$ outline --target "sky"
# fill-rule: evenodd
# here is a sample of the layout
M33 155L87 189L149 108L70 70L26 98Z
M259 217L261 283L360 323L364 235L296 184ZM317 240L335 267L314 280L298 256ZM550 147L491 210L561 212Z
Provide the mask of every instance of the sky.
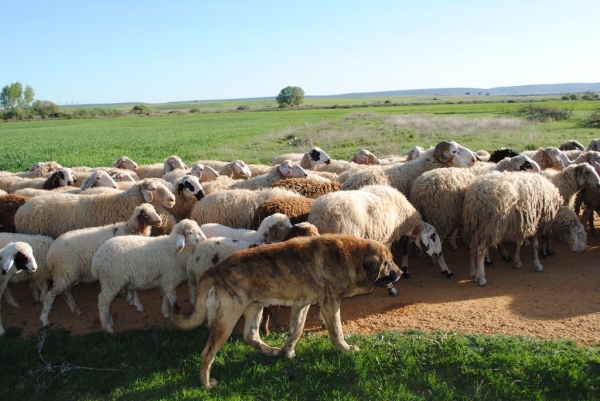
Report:
M308 96L412 89L463 87L483 88L536 84L600 82L600 53L598 49L600 0L466 0L284 1L184 0L180 1L128 0L77 1L73 0L5 0L1 3L3 50L0 54L0 87L16 82L31 86L39 100L49 100L58 104L97 104L134 102L159 103L175 101L275 97L285 86L300 86Z

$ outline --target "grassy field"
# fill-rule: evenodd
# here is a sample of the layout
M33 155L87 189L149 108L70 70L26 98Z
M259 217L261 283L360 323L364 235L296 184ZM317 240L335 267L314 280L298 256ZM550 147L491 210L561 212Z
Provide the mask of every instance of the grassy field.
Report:
M160 162L172 154L177 154L187 162L203 159L232 160L239 157L249 163L268 163L273 157L285 153L306 151L289 145L295 137L307 148L314 145L324 149L334 158L347 159L360 148L366 148L380 155L401 154L415 145L432 146L443 140L454 140L475 150L484 149L490 151L507 145L518 150L557 145L568 139L576 139L585 144L592 138L600 136L599 130L579 128L578 120L591 112L598 102L557 102L539 102L541 107L558 108L573 108L571 120L549 123L532 122L518 116L517 111L525 105L518 103L501 103L418 105L409 104L401 106L294 110L255 112L237 112L125 117L83 120L61 120L0 123L0 136L2 140L0 151L0 170L19 171L38 161L55 160L66 166L86 165L90 166L109 165L120 156L127 155L140 164Z
M216 390L209 392L198 386L199 355L206 341L206 329L187 332L163 330L136 331L109 335L99 332L76 337L54 329L21 340L18 328L9 328L6 338L0 340L0 399L78 400L123 399L131 400L172 399L267 400L271 399L382 400L394 399L493 400L600 400L600 347L581 347L570 341L544 341L520 338L449 333L394 332L368 336L352 336L348 341L361 347L359 354L342 354L334 348L328 337L306 333L300 340L294 360L273 359L259 354L235 335L224 347L213 366L213 375L222 381ZM200 159L243 160L250 163L267 163L278 154L304 151L312 145L320 146L335 158L346 159L362 147L381 155L402 153L414 145L431 146L442 140L454 140L474 150L509 146L518 150L557 145L572 138L586 145L590 139L600 137L600 129L581 129L578 122L593 110L599 102L556 102L539 102L542 107L573 108L570 120L540 123L518 116L521 103L439 104L249 112L225 112L83 120L62 120L0 123L0 170L20 171L36 161L55 160L66 166L89 165L108 165L124 154L141 164L158 162L175 153L188 162ZM274 333L265 340L274 345L282 345L285 336ZM299 139L303 147L289 146L293 139Z

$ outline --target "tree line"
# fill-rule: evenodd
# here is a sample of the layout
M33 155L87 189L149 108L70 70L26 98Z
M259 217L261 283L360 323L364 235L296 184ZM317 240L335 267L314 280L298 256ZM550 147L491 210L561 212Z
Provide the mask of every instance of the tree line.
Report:
M33 88L28 85L24 87L19 81L3 87L0 93L0 105L3 109L1 117L5 119L26 119L38 116L42 118L52 117L53 115L57 116L60 111L60 107L51 101L43 100L35 100L35 92Z

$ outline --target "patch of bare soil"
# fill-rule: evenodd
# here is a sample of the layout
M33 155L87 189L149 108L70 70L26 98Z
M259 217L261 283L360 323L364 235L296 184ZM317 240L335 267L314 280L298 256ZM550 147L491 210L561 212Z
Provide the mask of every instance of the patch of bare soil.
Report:
M541 272L534 271L531 248L522 248L523 269L517 270L510 263L503 262L498 251L491 252L495 267L486 269L487 285L482 287L470 280L468 251L464 245L457 251L445 250L446 261L457 278L446 279L428 258L415 256L408 261L412 279L402 279L395 285L399 292L399 297L390 297L386 289L376 288L371 294L347 299L342 302L341 315L345 333L373 334L385 330L400 330L413 329L530 336L537 338L569 338L586 345L600 345L600 237L589 236L587 252L580 254L572 253L566 245L554 240L555 256L541 260L545 269ZM83 311L81 315L72 314L63 298L57 296L50 318L52 326L67 329L73 334L82 334L101 329L97 308L98 284L80 284L73 291L74 298ZM160 314L161 295L157 289L139 293L145 311L140 313L128 305L124 297L117 298L112 306L116 331L157 327L176 328ZM34 303L28 283L11 286L14 298L20 303L20 308L14 308L2 300L2 320L5 328L21 328L20 337L35 333L42 328L39 318L42 306L40 302ZM316 332L322 331L317 307L311 307L304 330ZM288 316L286 308L281 308L276 320L271 326L272 330L286 330ZM179 301L185 311L190 308L186 283L179 288Z

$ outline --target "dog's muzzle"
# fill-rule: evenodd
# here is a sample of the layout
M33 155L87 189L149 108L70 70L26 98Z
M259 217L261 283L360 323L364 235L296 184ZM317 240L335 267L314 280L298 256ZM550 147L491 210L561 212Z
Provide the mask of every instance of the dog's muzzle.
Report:
M380 278L374 283L377 285L385 288L389 288L396 282L400 279L401 275L397 274L397 273L392 271L389 275Z

